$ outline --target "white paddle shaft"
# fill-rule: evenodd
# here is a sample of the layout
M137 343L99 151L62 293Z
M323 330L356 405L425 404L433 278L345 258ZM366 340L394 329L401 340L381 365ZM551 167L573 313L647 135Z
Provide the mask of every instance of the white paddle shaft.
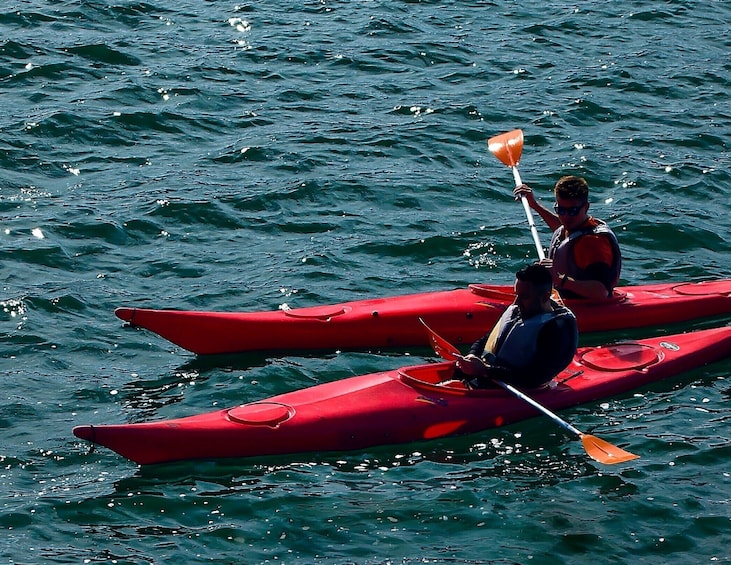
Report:
M584 435L582 432L569 423L565 421L547 408L536 401L513 386L498 379L493 379L493 381L501 387L532 406L550 418L565 429L571 432L580 438Z
M521 200L529 225L530 229L536 248L538 255L540 261L546 258L539 237L532 213L527 200L525 196L521 196ZM520 175L516 166L511 167L514 178L516 187L523 185Z

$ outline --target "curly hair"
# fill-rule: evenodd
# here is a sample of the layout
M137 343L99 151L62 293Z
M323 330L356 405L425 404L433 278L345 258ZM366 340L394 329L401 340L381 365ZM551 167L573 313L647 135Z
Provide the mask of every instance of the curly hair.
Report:
M572 200L578 200L580 199L587 203L588 199L588 194L589 190L588 185L585 179L577 176L564 176L557 181L554 190L555 195L563 199Z

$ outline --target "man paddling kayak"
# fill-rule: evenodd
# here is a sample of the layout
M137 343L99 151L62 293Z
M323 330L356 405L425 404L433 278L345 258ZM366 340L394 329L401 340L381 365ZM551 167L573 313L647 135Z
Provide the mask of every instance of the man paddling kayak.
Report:
M611 297L613 289L619 281L621 268L621 254L616 236L605 222L588 215L588 184L582 177L566 176L559 179L554 188L555 200L554 213L536 201L533 191L529 186L522 184L514 189L516 199L525 197L530 207L535 210L553 231L548 257L543 263L551 269L554 284L562 297L600 299Z
M514 304L507 308L491 331L473 344L468 355L456 360L457 367L465 375L468 385L474 388L490 387L494 378L522 388L537 388L547 383L557 374L568 366L576 353L578 342L577 323L572 311L551 299L552 288L552 276L546 265L534 264L525 267L516 273L515 289L516 297Z

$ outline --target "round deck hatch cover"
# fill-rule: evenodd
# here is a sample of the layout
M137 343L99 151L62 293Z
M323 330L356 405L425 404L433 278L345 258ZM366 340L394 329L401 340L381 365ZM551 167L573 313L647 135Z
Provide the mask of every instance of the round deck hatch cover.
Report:
M325 321L345 314L351 311L351 307L345 307L337 305L330 306L318 306L306 308L292 309L284 309L283 311L286 316L294 318L311 319L321 320Z
M688 283L679 285L674 287L673 290L679 294L684 295L711 295L713 294L731 296L731 283L726 280L721 281L707 281L696 283Z
M274 427L291 418L295 412L291 406L270 402L257 402L236 407L229 410L228 415L229 419L238 423L253 425L264 425Z
M622 371L634 369L640 370L661 360L664 356L661 352L649 345L634 343L621 343L613 345L589 349L582 354L580 358L582 363L590 367L605 371Z

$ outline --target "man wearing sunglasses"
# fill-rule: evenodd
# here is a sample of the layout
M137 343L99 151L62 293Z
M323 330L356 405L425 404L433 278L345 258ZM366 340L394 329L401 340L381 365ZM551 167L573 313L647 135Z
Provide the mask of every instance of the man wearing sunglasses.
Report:
M554 211L549 210L536 201L532 189L526 185L522 185L513 190L517 200L524 195L530 207L535 210L553 231L548 257L543 263L551 269L555 287L563 298L605 299L611 296L613 289L619 281L621 269L621 254L616 236L606 223L589 215L588 185L584 178L573 176L565 176L558 180L554 188L555 202Z

